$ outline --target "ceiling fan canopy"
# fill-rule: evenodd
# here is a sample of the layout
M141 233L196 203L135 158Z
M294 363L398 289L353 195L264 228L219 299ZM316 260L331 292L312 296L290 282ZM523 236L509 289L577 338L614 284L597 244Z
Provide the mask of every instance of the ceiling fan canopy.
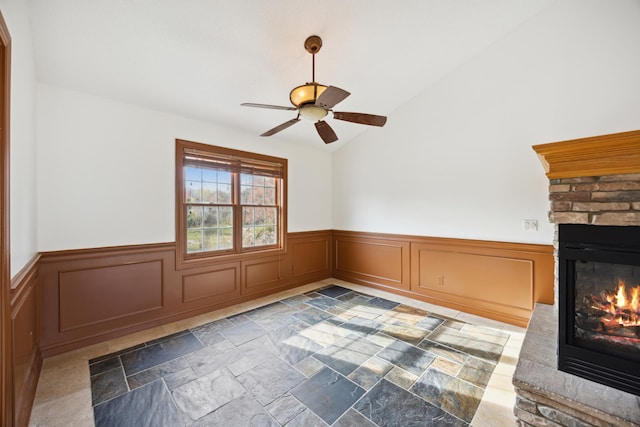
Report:
M314 35L307 38L304 45L306 50L312 55L312 81L292 89L289 97L293 107L288 107L266 104L246 103L240 104L243 106L293 111L298 111L297 117L281 124L260 135L264 136L271 136L291 126L299 121L301 116L307 119L315 121L316 130L325 143L330 143L338 140L337 136L327 122L322 120L331 111L335 119L361 124L382 127L386 122L386 117L376 115L360 113L334 112L333 107L348 97L350 93L334 86L328 86L320 84L315 81L315 56L322 46L322 39L318 36Z

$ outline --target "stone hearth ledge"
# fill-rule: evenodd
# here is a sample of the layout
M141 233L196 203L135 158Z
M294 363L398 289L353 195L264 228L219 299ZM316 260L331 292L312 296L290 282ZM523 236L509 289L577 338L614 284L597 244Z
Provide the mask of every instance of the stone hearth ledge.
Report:
M549 426L561 425L566 426L614 426L619 427L640 426L640 397L557 370L558 313L552 305L538 303L534 308L524 340L512 382L516 390L517 396L514 412L519 421L518 425Z

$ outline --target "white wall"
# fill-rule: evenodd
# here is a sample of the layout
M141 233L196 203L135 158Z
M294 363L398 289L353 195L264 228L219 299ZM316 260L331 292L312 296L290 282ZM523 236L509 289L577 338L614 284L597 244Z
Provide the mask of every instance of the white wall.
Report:
M553 237L553 228L548 222L547 180L544 170L531 146L562 140L640 129L640 0L564 0L556 3L398 110L391 113L386 127L372 130L333 154L333 225L335 229L549 244ZM523 231L523 219L538 219L540 227L538 232Z
M331 229L331 155L315 149L269 140L253 135L240 133L209 124L101 98L40 83L37 90L38 110L37 152L38 182L38 250L45 251L175 241L175 138L183 139L287 158L289 171L288 212L288 228L289 232Z
M9 29L12 40L11 75L10 163L10 223L11 277L20 271L37 252L36 207L35 130L35 99L36 85L34 60L28 9L26 1L16 1L0 0L0 8Z

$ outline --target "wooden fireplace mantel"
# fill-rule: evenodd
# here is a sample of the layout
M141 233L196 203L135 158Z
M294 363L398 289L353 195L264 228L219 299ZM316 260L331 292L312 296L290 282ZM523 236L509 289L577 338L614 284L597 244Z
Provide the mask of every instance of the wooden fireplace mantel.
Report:
M538 155L546 171L546 175L549 179L640 173L640 130L625 132L564 141L532 146Z

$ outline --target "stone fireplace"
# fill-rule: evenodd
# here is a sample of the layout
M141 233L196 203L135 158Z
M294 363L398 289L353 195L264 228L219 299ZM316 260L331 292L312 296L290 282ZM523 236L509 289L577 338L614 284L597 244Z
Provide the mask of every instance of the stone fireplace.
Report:
M514 411L520 426L640 426L640 322L635 323L640 302L640 130L622 133L533 146L540 157L549 178L550 221L556 225L555 253L556 263L554 307L538 303L532 315L513 380L517 395Z

